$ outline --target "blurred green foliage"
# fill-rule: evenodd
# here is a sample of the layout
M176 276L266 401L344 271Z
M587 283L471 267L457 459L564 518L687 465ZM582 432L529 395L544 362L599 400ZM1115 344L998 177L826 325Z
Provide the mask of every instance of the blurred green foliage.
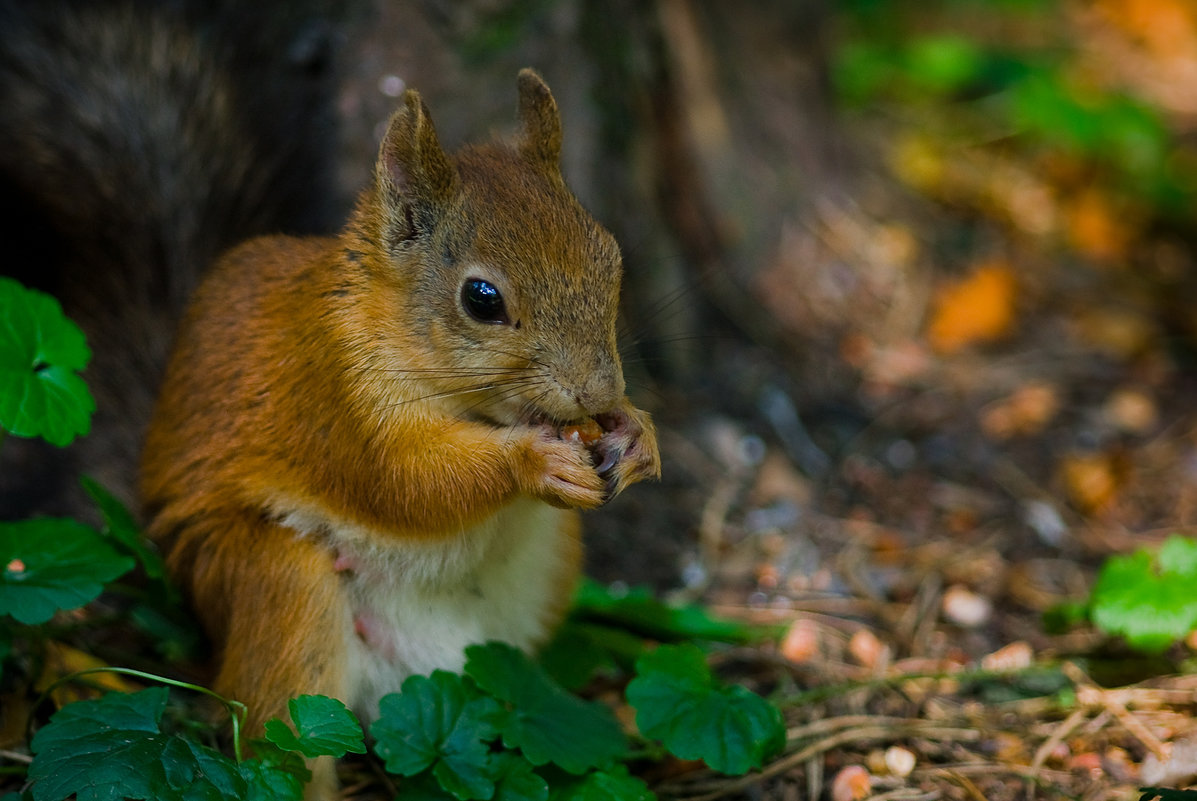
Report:
M1197 153L1170 130L1164 114L1145 99L1116 86L1116 81L1094 81L1078 68L1079 47L1074 30L1062 22L1067 11L1062 0L948 0L926 3L909 0L852 0L837 7L838 40L831 57L832 83L838 100L849 110L901 108L912 114L948 120L955 130L966 130L979 139L988 136L1008 147L1023 148L1029 156L1053 153L1081 162L1110 190L1125 193L1166 217L1190 212L1197 198Z

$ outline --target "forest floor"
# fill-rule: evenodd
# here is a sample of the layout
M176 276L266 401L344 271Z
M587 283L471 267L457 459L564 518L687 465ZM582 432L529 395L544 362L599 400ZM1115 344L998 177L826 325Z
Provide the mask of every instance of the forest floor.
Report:
M1197 535L1196 269L1190 213L1163 219L1142 198L1110 189L1100 166L1050 149L1023 148L979 121L923 108L844 118L865 164L850 202L827 202L798 224L749 289L773 331L762 341L759 324L717 323L700 343L703 377L683 394L657 385L666 475L659 487L635 487L592 520L593 570L605 580L654 581L682 599L703 601L729 617L777 626L782 633L757 647L732 649L716 657L722 673L782 700L790 730L787 751L758 775L728 781L687 763L654 778L654 790L670 798L881 799L1135 799L1143 786L1184 787L1197 777L1195 638L1149 657L1062 610L1085 607L1102 564L1112 555L1157 548L1170 534ZM1152 100L1174 131L1192 132L1196 109L1158 93L1180 56L1151 50L1151 14L1079 20L1088 80L1117 84ZM1167 17L1197 36L1192 10Z

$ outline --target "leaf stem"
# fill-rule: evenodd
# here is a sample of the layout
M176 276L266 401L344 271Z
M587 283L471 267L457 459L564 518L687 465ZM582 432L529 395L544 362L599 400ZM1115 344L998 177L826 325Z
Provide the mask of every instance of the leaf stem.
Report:
M222 704L229 711L232 727L234 758L239 763L243 761L241 730L247 710L243 703L225 697L206 687L131 668L105 666L80 670L62 677L52 683L39 696L32 709L36 710L55 689L64 684L93 673L111 673L129 676L209 696ZM32 735L28 728L32 723L32 713L27 724L27 741L32 741Z

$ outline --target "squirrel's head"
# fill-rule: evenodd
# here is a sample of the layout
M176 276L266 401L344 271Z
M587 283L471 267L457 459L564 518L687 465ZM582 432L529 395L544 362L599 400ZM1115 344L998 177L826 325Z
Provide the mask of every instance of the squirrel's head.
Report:
M373 198L378 246L384 254L378 278L392 289L396 302L410 304L396 311L413 337L407 342L419 352L419 368L395 373L418 383L422 397L436 397L456 413L507 425L534 420L572 421L609 411L624 395L624 378L614 340L622 260L615 239L589 216L568 189L560 173L561 125L557 107L548 87L534 71L525 68L518 79L521 132L514 141L467 147L451 155L442 149L425 105L414 90L407 91L402 108L393 115L380 150Z

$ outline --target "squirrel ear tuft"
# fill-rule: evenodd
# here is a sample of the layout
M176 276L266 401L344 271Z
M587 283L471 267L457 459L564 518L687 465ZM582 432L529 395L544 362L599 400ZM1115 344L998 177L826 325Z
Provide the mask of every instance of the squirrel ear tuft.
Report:
M551 167L559 170L562 141L561 122L557 105L549 88L537 72L530 68L523 68L518 75L519 103L519 113L523 128L521 150L528 158Z
M390 228L397 240L414 239L421 231L432 227L440 211L451 199L457 188L458 178L456 170L441 147L428 110L417 91L409 89L404 94L402 107L393 114L382 142L376 167L376 176L383 206L391 220Z

